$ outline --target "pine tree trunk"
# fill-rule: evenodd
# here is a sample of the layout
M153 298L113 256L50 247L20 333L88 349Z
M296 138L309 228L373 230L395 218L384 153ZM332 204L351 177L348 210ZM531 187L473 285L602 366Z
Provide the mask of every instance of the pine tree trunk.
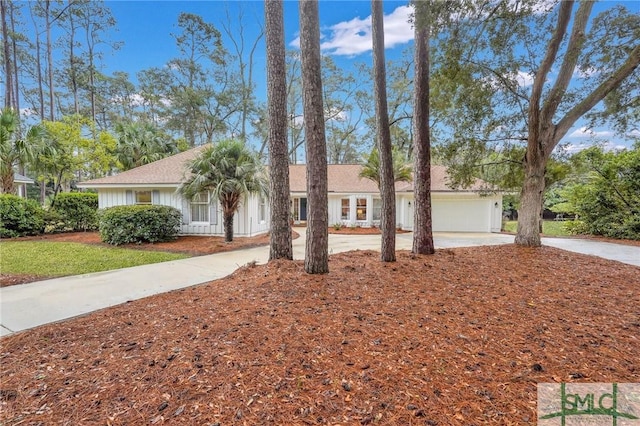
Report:
M14 103L12 99L14 94L13 81L12 82L13 73L11 60L13 56L11 55L10 41L8 28L7 15L8 3L3 0L0 3L0 24L2 28L3 48L5 79L5 101L4 108L14 108Z
M52 44L51 35L50 4L51 0L45 0L45 21L46 25L47 67L49 90L49 102L50 106L49 117L49 121L55 121L55 107L54 98L55 96L53 78L54 69L52 55L53 48Z
M233 230L234 214L223 213L223 222L225 237L225 242L232 242L234 234Z
M327 157L321 73L320 38L318 8L317 0L299 2L300 18L300 43L303 90L303 108L306 144L308 209L308 220L306 238L305 271L311 274L327 273L329 269L328 264L328 204L327 181Z
M290 219L290 193L287 130L286 75L284 24L282 0L266 0L265 6L268 88L269 149L270 169L270 187L271 203L270 222L271 226L269 259L293 259L291 228Z
M384 46L384 36L383 9L381 0L372 0L372 29L374 64L377 139L379 155L379 184L381 195L381 260L385 262L392 262L396 260L395 248L396 244L396 224L395 193L391 139L388 112L386 86L386 76Z
M414 234L412 252L418 254L433 254L435 250L432 232L430 147L429 75L430 69L429 47L430 31L428 14L429 2L416 2L415 71L414 96L414 132L415 136L414 145L414 193L415 199L414 206Z

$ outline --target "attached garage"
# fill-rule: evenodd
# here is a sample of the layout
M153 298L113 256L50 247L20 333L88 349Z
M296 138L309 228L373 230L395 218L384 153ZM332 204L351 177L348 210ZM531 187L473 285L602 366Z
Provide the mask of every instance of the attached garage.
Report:
M471 199L457 198L449 198L433 196L432 201L433 223L433 230L443 232L491 232L497 230L492 228L492 218L495 213L500 218L502 205L495 206L496 201L489 197L481 198L475 197ZM498 232L500 224L498 224Z
M502 196L500 192L484 195L482 191L486 188L486 184L478 179L471 187L466 189L453 189L448 186L448 177L445 166L431 166L431 184L433 223L433 230L439 232L499 232L501 227L502 211ZM328 209L330 225L339 224L346 226L379 226L380 218L380 194L376 183L358 176L362 166L356 165L328 165ZM413 183L397 182L396 187L396 209L397 227L406 230L412 230L415 203ZM306 166L293 164L290 168L290 178L293 219L295 223L304 222L300 200L304 200L306 209Z

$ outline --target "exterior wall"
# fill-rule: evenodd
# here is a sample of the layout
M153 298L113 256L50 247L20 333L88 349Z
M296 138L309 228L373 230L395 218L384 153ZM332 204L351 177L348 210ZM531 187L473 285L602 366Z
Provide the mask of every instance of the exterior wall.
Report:
M437 232L500 232L502 216L502 194L481 197L474 192L432 193L433 230ZM373 198L379 199L379 194L338 194L330 193L328 199L329 226L339 223L345 226L360 226L364 227L379 226L379 221L373 221ZM128 204L127 191L154 191L153 204L172 206L189 215L189 203L177 194L174 188L106 188L98 190L99 208L104 208ZM243 203L234 218L234 237L255 236L269 231L269 203L265 202L263 208L258 196L250 196ZM181 234L224 236L222 213L217 203L210 214L214 214L215 218L212 223L190 222L187 217L181 228ZM397 194L396 211L398 227L407 230L413 230L413 213L414 203L413 194ZM356 203L357 198L365 198L367 202L366 220L357 220ZM342 199L349 199L350 215L346 220L341 219ZM296 197L305 197L305 194L297 194Z
M379 226L379 220L373 220L373 198L380 199L379 194L330 194L328 198L328 207L329 225L341 224L345 226L357 226L364 227ZM357 200L362 198L366 199L366 218L363 220L357 220ZM342 199L349 199L349 219L342 219Z
M132 204L127 195L127 191L147 191L151 190L154 194L152 198L152 204L171 206L181 211L185 220L181 227L181 234L190 235L205 235L224 236L222 213L216 201L210 212L213 217L210 223L200 222L190 222L189 217L190 204L176 193L174 188L99 188L98 193L99 208L106 208L121 205ZM269 208L267 202L264 209L265 215L263 221L259 216L260 203L258 197L252 196L241 205L240 210L234 217L234 236L243 237L253 236L267 232L269 228Z

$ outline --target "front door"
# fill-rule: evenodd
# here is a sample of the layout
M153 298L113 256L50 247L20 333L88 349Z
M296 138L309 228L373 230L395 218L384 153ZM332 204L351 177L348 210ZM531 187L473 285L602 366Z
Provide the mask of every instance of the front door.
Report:
M292 202L293 214L293 218L295 222L306 221L307 219L307 198L293 198Z
M307 219L307 198L300 198L300 216L299 220L302 221L306 221Z

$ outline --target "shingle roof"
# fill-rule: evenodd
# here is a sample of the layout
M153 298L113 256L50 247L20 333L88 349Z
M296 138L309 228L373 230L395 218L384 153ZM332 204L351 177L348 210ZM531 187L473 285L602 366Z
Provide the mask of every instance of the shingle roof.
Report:
M14 182L17 183L24 183L31 184L35 183L34 180L31 179L25 176L18 173L14 173Z
M166 158L111 176L82 182L79 186L84 187L84 186L91 187L126 185L134 185L173 184L178 185L182 180L184 176L184 168L187 162L193 159L205 146L200 146Z
M142 185L148 186L157 185L177 185L183 180L185 164L196 156L204 148L201 146L116 175L83 182L78 186L85 187L108 187ZM328 166L328 191L335 193L379 193L378 187L373 181L358 177L362 166L355 164L333 164ZM306 193L306 165L290 165L290 191L296 193ZM449 187L446 167L434 165L431 169L431 191L448 192L455 191ZM396 192L413 192L413 183L397 182L396 187ZM484 185L480 179L465 191L475 191L483 189Z
M335 193L378 193L379 190L376 183L368 179L362 178L358 176L363 166L355 164L333 164L328 166L328 191ZM445 166L432 165L431 170L431 190L439 192L460 191L452 189L448 186L448 177ZM306 192L306 165L290 165L290 184L291 192ZM413 182L397 182L395 186L396 192L412 192L414 188ZM484 188L482 180L478 180L469 188L464 189L467 191L476 191Z

